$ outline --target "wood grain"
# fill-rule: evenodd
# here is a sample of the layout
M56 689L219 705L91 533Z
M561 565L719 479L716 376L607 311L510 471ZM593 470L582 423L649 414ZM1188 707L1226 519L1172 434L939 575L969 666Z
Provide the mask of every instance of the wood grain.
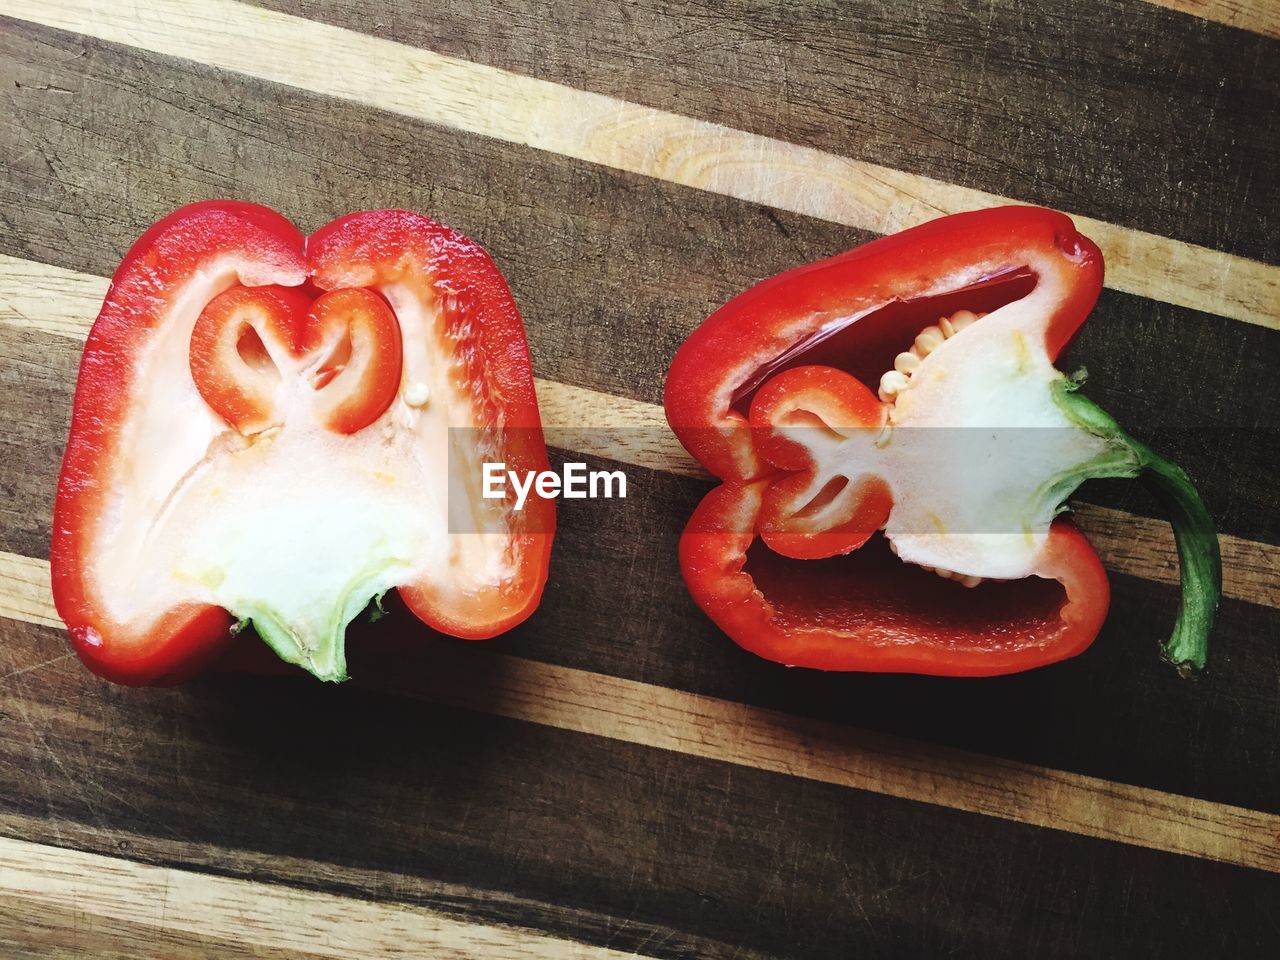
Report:
M563 450L687 476L709 477L669 432L662 407L544 379L537 380L540 407L549 443ZM62 337L82 343L107 290L108 280L0 254L0 323ZM1076 514L1107 566L1124 573L1171 584L1178 583L1177 556L1170 527L1163 522L1096 505L1082 504ZM1270 606L1280 606L1280 547L1222 534L1225 596Z
M615 918L561 904L516 897L498 890L450 883L406 873L404 861L362 868L348 855L325 860L290 855L277 845L271 852L128 830L101 822L81 822L0 811L0 835L58 851L67 850L93 854L109 863L122 859L149 866L252 882L249 887L227 886L230 895L251 895L255 886L268 883L306 894L334 894L425 916L422 932L436 930L441 919L454 926L478 926L481 936L495 928L515 941L568 942L562 948L585 955L656 955L682 960L748 960L761 956L755 951L682 933L632 917ZM209 935L99 916L76 916L76 909L61 909L47 902L6 898L0 893L0 955L82 958L87 955L120 960L154 956L166 960L251 957L284 960L318 954L268 948L251 940L219 940ZM112 912L139 910L133 905L113 908ZM223 804L230 798L219 795L209 801ZM412 844L411 830L405 829L404 843ZM102 890L98 898L111 897L110 891ZM52 739L50 749L62 746Z
M73 0L53 7L35 0L16 0L7 11L26 20L224 69L617 169L886 234L946 213L1007 202L1006 198L528 77L227 0L212 0L195 8L183 3L160 3L105 15L96 0ZM1280 267L1078 216L1077 225L1101 245L1108 263L1107 285L1115 289L1277 329L1280 323ZM367 76L368 64L377 64L375 76ZM309 55L324 48L324 59Z
M1176 546L1172 528L1165 522L1079 501L1073 504L1072 517L1086 533L1109 570L1168 584L1177 584L1179 580ZM1223 560L1223 596L1272 607L1280 606L1280 546L1248 540L1220 533L1219 542Z
M512 657L480 654L452 669L442 665L425 688L418 677L401 685L391 676L376 684L379 690L412 697L424 696L450 705L552 727L823 782L1079 834L1280 873L1280 816L891 738L749 706L609 676ZM47 591L48 563L0 553L0 597L14 593L0 608L16 618L44 624L57 616Z
M175 690L123 690L95 679L72 660L14 677L6 690L7 723L0 727L0 826L30 840L129 856L348 895L425 905L455 915L528 926L606 946L681 958L778 957L837 958L877 951L889 957L965 953L1053 956L1178 954L1266 956L1279 937L1271 914L1280 875L1021 824L403 697L377 686L389 667L389 683L431 689L434 674L503 667L482 647L421 637L419 653L379 668L359 656L359 683L327 688L301 680L210 676ZM48 659L65 647L58 631L0 619L0 661Z
M306 56L341 73L339 98L203 61L1 18L0 224L0 339L0 755L0 834L214 879L251 909L257 885L396 912L527 937L665 957L1275 956L1280 940L1274 818L1280 817L1280 613L1273 606L1277 555L1275 330L1108 289L1068 362L1090 367L1089 391L1137 435L1179 453L1226 529L1231 598L1224 603L1210 675L1184 685L1149 650L1172 613L1169 535L1127 487L1090 488L1086 520L1116 573L1109 624L1088 654L1051 669L984 683L787 671L744 654L714 629L685 596L673 557L680 524L709 484L663 429L657 402L669 354L712 307L765 275L863 243L867 230L774 207L765 178L799 153L770 154L722 188L679 160L719 155L719 144L679 139L712 131L735 161L747 147L798 144L853 161L854 214L874 226L913 188L947 183L1079 211L1097 220L1275 264L1277 182L1263 176L1279 119L1274 41L1129 0L954 5L935 0L902 5L597 3L439 5L426 14L399 1L265 0L267 6L354 32L300 29L294 40L342 43ZM100 285L135 235L178 203L236 195L273 205L308 230L351 208L408 205L464 229L492 250L525 313L545 411L563 427L552 439L591 462L627 461L636 496L606 511L564 508L550 584L536 617L509 636L475 647L431 636L402 611L352 638L354 682L336 690L291 680L211 675L175 690L121 690L85 673L49 612L45 568L52 494L84 320L62 312L76 291L42 285L46 262ZM136 916L136 902L91 915L48 899L7 899L0 907L0 955L301 956L236 929L224 940ZM589 137L610 132L609 106L624 120L655 111L669 156L655 160L634 130L620 159ZM586 106L582 120L528 132L508 110ZM413 652L381 658L364 644L403 633ZM879 193L864 185L866 169L911 172ZM147 15L79 2L109 24ZM1140 839L1102 839L1077 832L1076 821ZM257 54L294 49L272 27ZM588 414L612 427L598 436L578 430ZM389 50L387 71L353 56ZM1167 852L1183 842L1225 861ZM464 108L496 115L436 121ZM553 82L545 104L529 76Z
M563 958L618 960L633 954L556 939L528 931L459 921L424 910L165 867L0 837L0 900L7 914L37 907L24 937L33 948L51 942L67 928L41 929L53 917L71 921L72 948L103 957L104 940L124 955L175 957L164 941L171 932L193 935L224 957L225 944L264 948L281 957L465 958L502 956L520 960ZM117 920L127 928L103 923Z
M501 265L525 314L537 370L552 378L648 401L658 398L670 353L707 312L738 289L780 269L839 251L866 238L847 228L434 127L378 111L22 24L3 40L15 108L0 139L11 173L0 211L13 230L0 241L11 254L107 274L139 231L178 204L211 196L246 196L274 205L311 230L348 208L399 204L429 212L485 241ZM1155 656L1155 642L1171 621L1175 598L1168 588L1116 577L1109 625L1087 656L1046 671L975 687L920 678L830 677L780 669L739 652L688 600L674 560L678 530L707 485L635 470L636 497L606 512L564 510L552 586L535 622L500 643L501 648L542 660L951 744L962 748L1272 811L1280 770L1263 760L1277 741L1275 622L1266 608L1227 603L1218 628L1213 674L1200 684L1183 685ZM1091 368L1090 389L1137 434L1179 452L1227 529L1261 541L1279 536L1266 451L1276 425L1265 412L1280 400L1280 381L1269 375L1271 332L1107 290L1068 363ZM19 413L1 442L0 483L20 511L1 533L7 550L38 557L47 551L49 509L76 361L74 342L10 327L3 335L0 405ZM82 103L95 103L94 124L83 124ZM1155 509L1140 498L1119 502L1130 509Z
M47 562L42 562L8 553L0 553L0 616L38 624L61 628L62 622L52 604L52 598L49 592L49 572Z
M1274 38L1280 38L1280 10L1272 0L1146 0L1159 6Z
M939 0L887 3L807 0L772 6L749 2L689 6L664 0L605 0L590 4L527 4L505 0L439 8L429 17L407 15L397 0L370 0L357 8L340 0L263 0L259 5L386 39L943 181L970 186L1276 264L1280 258L1273 222L1280 186L1263 175L1274 149L1269 129L1280 117L1273 92L1280 75L1274 41L1128 0L1022 2L1013 0L960 4Z

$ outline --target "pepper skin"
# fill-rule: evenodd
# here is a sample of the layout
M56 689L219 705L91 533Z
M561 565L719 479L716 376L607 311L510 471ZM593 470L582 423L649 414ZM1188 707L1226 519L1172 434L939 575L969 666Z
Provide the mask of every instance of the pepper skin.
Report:
M147 230L122 261L85 346L55 507L51 559L54 600L81 658L96 674L127 684L176 683L213 662L247 621L281 658L327 680L345 679L344 633L351 619L394 587L417 617L436 630L468 639L491 637L524 620L537 607L545 581L554 526L553 503L532 497L522 510L480 496L480 460L504 460L512 470L545 470L547 461L523 325L504 279L485 252L465 237L422 216L395 209L351 214L306 237L275 211L238 201L213 201L184 207Z
M1141 477L1171 511L1182 564L1182 605L1164 655L1186 673L1202 668L1221 583L1218 544L1210 517L1183 472L1128 436L1052 365L1086 318L1102 289L1101 252L1062 214L1037 208L1007 207L946 217L766 280L722 306L687 339L673 360L666 386L666 416L682 443L721 482L696 509L680 542L681 569L694 601L740 646L779 663L823 669L981 676L1020 671L1074 656L1089 647L1105 620L1110 597L1106 571L1083 535L1061 514L1066 498L1088 477ZM983 462L1020 463L1007 446L1017 438L1047 438L1018 470L983 468Z

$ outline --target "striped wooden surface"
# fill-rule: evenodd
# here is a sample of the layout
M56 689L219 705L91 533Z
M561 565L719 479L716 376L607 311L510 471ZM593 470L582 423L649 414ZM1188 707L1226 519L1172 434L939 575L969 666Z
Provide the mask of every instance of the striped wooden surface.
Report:
M1276 956L1280 945L1280 538L1280 377L1280 184L1273 174L1280 110L1279 13L1257 0L994 3L968 14L942 2L698 9L659 2L429 8L385 0L358 7L324 0L127 4L10 0L0 21L0 156L0 955L125 957L622 956ZM353 652L353 682L335 690L296 680L213 675L174 690L121 690L92 678L69 653L47 596L49 514L81 340L119 255L150 221L187 200L233 195L272 204L308 230L349 209L396 205L431 213L482 240L500 261L526 316L548 423L613 427L605 438L554 429L561 455L630 464L627 502L565 507L546 601L528 625L486 646L429 639L396 660ZM686 599L674 560L679 529L709 481L660 427L661 383L672 351L710 309L757 279L907 224L1006 197L1069 210L1108 252L1108 289L1069 362L1090 368L1089 391L1136 433L1179 453L1222 525L1227 593L1209 675L1183 683L1154 654L1174 606L1172 541L1148 500L1121 483L1086 489L1079 515L1116 577L1110 622L1088 654L1055 668L993 681L819 675L758 662L726 641ZM395 612L385 632L420 633Z

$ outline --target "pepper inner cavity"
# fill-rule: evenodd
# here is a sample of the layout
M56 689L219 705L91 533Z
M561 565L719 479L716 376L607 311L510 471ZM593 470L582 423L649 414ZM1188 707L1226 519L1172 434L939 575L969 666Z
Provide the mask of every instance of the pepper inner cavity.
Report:
M1036 286L1039 278L1026 267L1016 267L994 273L971 285L934 296L893 301L868 313L822 329L757 371L740 386L733 396L732 407L745 414L757 390L772 377L796 365L826 365L840 369L869 385L879 383L877 392L888 413L875 446L885 447L891 442L896 396L911 385L911 377L922 362L942 344L993 311L1028 296ZM991 579L958 574L946 568L901 561L970 588ZM826 485L814 495L821 500L827 492ZM924 326L928 317L937 318ZM829 431L833 426L822 423Z
M843 319L831 319L780 354L763 363L741 382L729 401L732 409L745 416L756 392L771 378L793 367L813 365L830 366L848 373L874 389L884 371L893 367L896 355L907 350L925 325L966 310L979 315L985 315L1029 295L1038 283L1037 275L1023 265L996 271L976 282L940 293L888 301L869 311L852 313Z

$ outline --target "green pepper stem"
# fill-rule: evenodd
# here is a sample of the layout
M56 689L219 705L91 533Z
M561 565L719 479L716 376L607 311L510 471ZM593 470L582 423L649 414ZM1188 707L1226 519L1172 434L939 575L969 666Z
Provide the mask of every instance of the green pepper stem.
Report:
M1179 613L1172 634L1163 647L1164 656L1185 674L1205 669L1208 639L1212 629L1221 593L1221 565L1220 546L1212 518L1185 471L1137 441L1129 439L1145 468L1139 478L1164 506L1174 531L1180 563L1181 597Z
M1079 426L1113 443L1113 450L1074 472L1070 478L1077 484L1085 479L1099 477L1139 477L1164 508L1172 526L1179 556L1181 589L1180 608L1172 634L1163 645L1163 655L1186 677L1205 668L1208 644L1221 593L1221 555L1215 525L1205 505L1184 470L1125 433L1111 416L1076 390L1076 384L1064 379L1055 385L1055 398L1061 407Z

